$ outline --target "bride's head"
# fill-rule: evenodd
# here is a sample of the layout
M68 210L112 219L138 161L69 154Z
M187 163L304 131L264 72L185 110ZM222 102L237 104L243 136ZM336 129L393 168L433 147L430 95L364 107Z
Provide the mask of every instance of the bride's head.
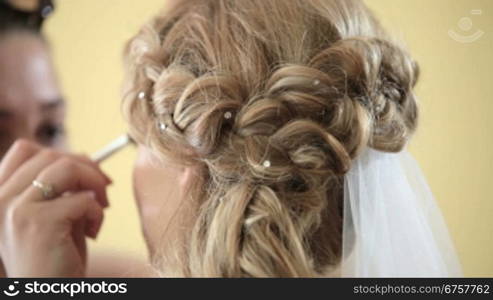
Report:
M190 0L178 1L143 28L127 46L128 83L125 93L124 108L131 127L131 133L139 144L139 154L134 173L135 189L146 237L154 262L161 263L160 269L167 274L192 276L325 276L340 260L341 252L343 180L353 161L366 146L391 153L401 150L416 128L418 110L413 92L418 73L417 65L403 48L389 38L363 3L355 0L268 0Z

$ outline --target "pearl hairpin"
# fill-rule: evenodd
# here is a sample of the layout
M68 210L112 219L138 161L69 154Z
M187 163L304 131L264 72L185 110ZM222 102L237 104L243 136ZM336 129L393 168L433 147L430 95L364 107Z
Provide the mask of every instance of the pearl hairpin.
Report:
M232 118L232 113L229 111L228 111L224 113L224 118L227 119L227 120Z
M168 126L166 126L168 125L162 122L159 122L158 125L160 131L163 132L167 129Z
M145 53L149 51L149 47L147 45L143 45L141 48L141 50L144 54Z
M146 96L146 93L143 91L142 91L138 93L138 97L140 100L144 100Z
M320 80L317 79L313 81L313 85L316 86L320 84Z
M378 104L377 106L376 104L375 110L376 108L376 112L378 112L378 113L382 111L383 109L383 104Z
M271 162L269 160L265 160L263 163L263 166L267 168L269 168L271 166Z

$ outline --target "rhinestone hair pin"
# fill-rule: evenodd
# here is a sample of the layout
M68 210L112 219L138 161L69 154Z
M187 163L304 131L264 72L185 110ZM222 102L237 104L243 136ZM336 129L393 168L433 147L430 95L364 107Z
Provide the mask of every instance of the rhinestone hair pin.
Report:
M226 111L224 114L224 118L227 120L231 119L232 117L232 113L230 111Z
M158 122L158 127L161 132L167 131L165 130L169 127L168 126L167 124L162 122Z
M375 109L377 113L383 112L382 111L384 107L384 106L383 104L379 104L375 106Z

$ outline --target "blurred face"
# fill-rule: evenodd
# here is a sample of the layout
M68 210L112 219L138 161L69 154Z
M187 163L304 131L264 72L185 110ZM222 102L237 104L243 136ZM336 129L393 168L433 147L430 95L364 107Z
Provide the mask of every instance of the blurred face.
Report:
M0 157L2 157L8 148L16 139L23 138L48 146L63 149L66 145L64 130L65 107L59 88L57 84L54 71L46 45L40 38L28 33L12 33L0 37Z
M193 209L191 201L187 201L187 187L191 182L193 174L193 168L160 162L146 146L139 145L138 154L134 167L133 174L133 181L134 193L138 206L145 239L151 256L155 253L158 247L164 247L169 242L179 238L179 234L180 226L183 226L191 215Z

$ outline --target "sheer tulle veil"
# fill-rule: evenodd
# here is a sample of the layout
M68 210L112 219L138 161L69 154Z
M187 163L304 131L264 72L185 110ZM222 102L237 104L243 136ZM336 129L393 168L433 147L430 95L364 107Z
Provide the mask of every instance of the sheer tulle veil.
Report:
M388 153L366 148L354 162L350 170L345 176L344 199L343 248L341 267L341 277L462 277L461 267L444 220L430 189L416 161L406 149L398 153Z

